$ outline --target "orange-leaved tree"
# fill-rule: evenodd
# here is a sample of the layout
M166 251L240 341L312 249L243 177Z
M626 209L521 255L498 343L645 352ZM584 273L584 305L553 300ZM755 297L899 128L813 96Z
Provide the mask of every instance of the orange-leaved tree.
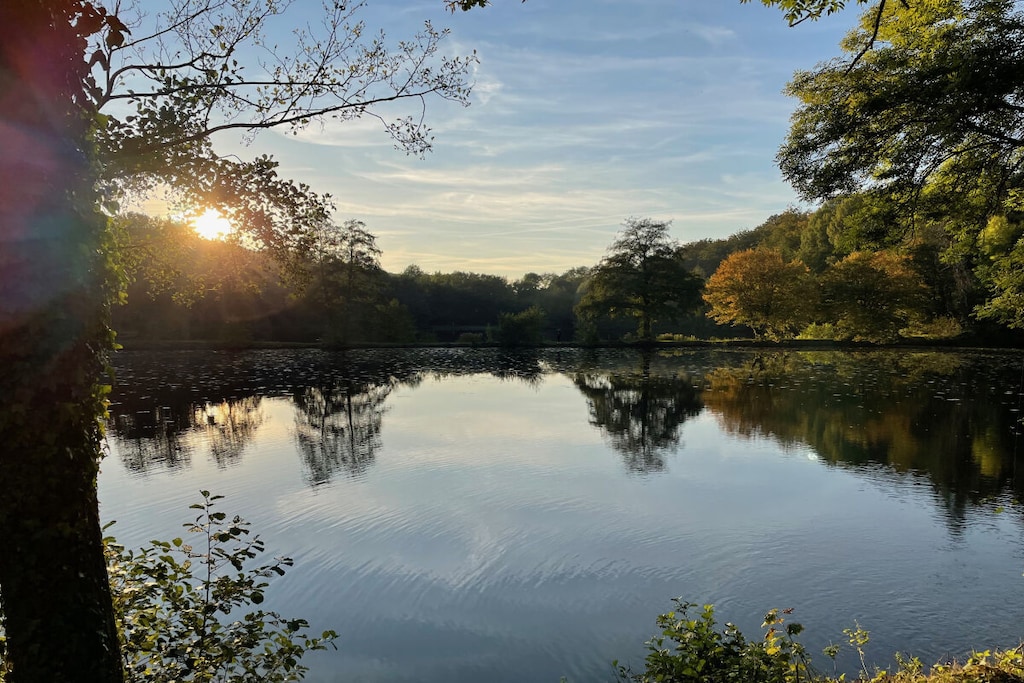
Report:
M799 261L785 261L778 250L757 248L733 253L723 261L706 283L703 296L710 308L708 315L719 323L745 325L751 328L757 337L777 340L793 336L809 322L814 311L815 293L814 281L806 265Z

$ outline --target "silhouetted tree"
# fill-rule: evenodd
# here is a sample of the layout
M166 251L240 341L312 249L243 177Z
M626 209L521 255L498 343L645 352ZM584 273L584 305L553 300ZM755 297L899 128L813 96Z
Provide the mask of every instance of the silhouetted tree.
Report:
M699 278L687 270L681 261L674 256L678 245L668 236L669 223L647 219L629 218L608 251L607 256L592 270L583 290L583 295L577 307L578 314L584 318L593 319L603 314L636 318L638 322L637 336L647 342L652 339L652 325L657 320L674 320L698 305L701 284Z

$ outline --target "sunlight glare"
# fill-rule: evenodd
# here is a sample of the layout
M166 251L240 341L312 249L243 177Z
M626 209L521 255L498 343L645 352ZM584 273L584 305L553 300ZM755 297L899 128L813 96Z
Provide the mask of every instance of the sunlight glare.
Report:
M203 238L209 240L222 239L228 235L233 231L233 227L229 220L225 218L215 209L207 209L201 214L194 218L192 222L193 228L198 235Z

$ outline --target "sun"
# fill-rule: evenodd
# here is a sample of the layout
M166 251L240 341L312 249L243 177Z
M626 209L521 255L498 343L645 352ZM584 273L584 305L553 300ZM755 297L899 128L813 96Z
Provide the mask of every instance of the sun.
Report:
M222 216L216 209L207 209L192 220L192 225L194 230L200 237L210 240L222 239L231 233L234 229L230 221Z

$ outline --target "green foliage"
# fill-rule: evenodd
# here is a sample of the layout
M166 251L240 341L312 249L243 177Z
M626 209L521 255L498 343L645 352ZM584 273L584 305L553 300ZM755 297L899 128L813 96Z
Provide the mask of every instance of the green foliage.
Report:
M857 652L861 665L861 673L864 678L870 678L865 658L865 652L864 648L870 640L870 633L861 627L859 623L855 622L855 628L844 628L843 632L847 637L850 644Z
M797 72L788 92L801 101L779 159L784 175L807 197L826 197L871 186L883 187L894 197L919 187L934 173L953 173L968 183L995 182L1012 172L1022 141L1019 133L1023 114L1015 106L1024 84L1019 75L1023 53L1024 19L1014 3L1007 0L936 0L887 4L881 17L870 9L843 43L845 58L824 63L814 72ZM878 46L863 54L863 46L876 34Z
M523 309L534 306L544 310L547 315L548 329L552 331L556 341L567 341L572 339L576 330L576 318L573 310L579 298L578 290L588 275L590 269L583 267L575 267L560 274L550 273L528 273L522 278L512 284L516 297L518 306Z
M272 611L257 609L241 615L237 612L262 603L269 578L283 575L292 562L288 557L253 566L253 562L265 549L258 536L251 537L248 522L215 509L220 496L202 490L203 502L189 506L199 512L194 521L185 525L194 542L181 538L155 542L137 551L126 550L112 539L106 539L107 561L128 680L150 683L181 681L293 681L301 679L306 669L299 661L306 652L326 649L337 636L332 630L315 637L304 633L309 624L301 619L287 619Z
M989 284L992 295L990 299L975 310L979 318L995 320L1013 329L1024 329L1024 239L1020 239L1010 252L995 260L990 277Z
M704 239L682 245L677 251L677 255L683 262L687 269L706 277L710 276L730 254L740 251L762 247L780 251L786 260L791 260L798 255L808 223L817 212L810 214L792 209L788 209L782 213L771 216L755 228L743 230L723 239Z
M289 3L232 0L212 5L185 0L156 13L145 2L119 8L119 17L136 31L126 40L104 41L109 32L96 37L91 65L95 74L94 105L104 112L94 136L99 143L100 177L111 192L164 186L187 208L216 207L257 245L281 252L300 247L303 230L330 215L332 198L279 176L277 162L266 155L247 160L215 153L209 136L221 132L236 132L250 138L259 130L277 127L294 133L320 119L347 121L367 116L378 119L398 148L418 156L430 150L433 139L420 114L402 118L378 110L383 104L434 97L467 105L471 87L467 81L476 56L445 58L438 53L448 33L425 23L420 32L392 46L382 34L367 30L360 18L365 2L327 3L316 21L301 22L290 45L268 43L269 27L287 18ZM253 55L273 53L275 67L268 73Z
M807 20L817 20L823 16L833 14L844 9L847 3L843 0L760 0L764 6L774 6L779 8L790 25L795 25ZM867 4L869 0L856 0L856 4ZM740 0L741 3L746 3L751 0Z
M543 341L543 332L548 319L545 313L541 308L534 306L518 313L502 313L499 317L497 333L497 338L502 346L511 347L537 345Z
M618 681L630 683L837 683L848 681L846 675L826 676L813 671L807 651L796 639L804 630L799 623L787 623L776 608L768 612L762 626L768 629L760 641L748 641L732 623L718 629L712 605L704 605L699 614L690 615L696 605L676 598L677 610L660 615L656 621L662 633L648 641L644 671L636 672L613 661ZM999 651L988 650L972 653L964 664L950 663L935 666L926 673L920 658L895 653L896 667L894 671L877 669L872 674L868 670L864 649L870 639L868 632L857 623L854 628L843 629L849 644L858 655L862 668L855 680L865 683L1021 683L1024 679L1024 645L1017 648ZM833 661L842 648L832 643L822 652ZM792 610L783 610L781 614L789 614Z
M824 15L830 15L843 9L847 3L843 0L760 0L766 6L777 6L782 10L785 18L792 26L808 19L815 20ZM490 4L490 0L445 0L445 4L449 10L454 12L457 8L467 12L476 7L484 7ZM865 3L869 0L855 0L859 4ZM740 0L741 3L746 3L751 0Z
M662 633L646 642L648 651L643 672L634 672L628 667L612 663L617 668L618 680L636 683L730 683L742 681L748 683L793 683L809 679L809 660L803 647L795 638L804 630L799 623L785 624L778 610L772 610L765 617L763 625L768 629L760 641L748 641L734 624L727 623L720 630L715 622L713 605L705 605L699 614L691 616L690 612L696 605L676 598L677 610L660 615L656 622Z
M1024 95L1024 10L1011 0L920 0L877 4L862 16L858 27L842 41L843 57L796 74L787 92L801 101L778 159L784 175L806 198L838 198L822 208L832 214L805 236L800 256L818 273L829 263L854 252L921 246L921 236L927 234L928 249L940 255L925 274L942 309L931 312L965 322L970 314L1013 328L1024 327L1020 256L1014 252L1022 224L1017 200L1024 186L1021 161L1024 150L1024 110L1018 105ZM833 252L830 256L823 238L826 234Z
M297 258L299 265L295 270L304 273L299 285L304 286L307 300L319 310L321 319L322 340L329 345L346 345L358 340L366 340L375 336L372 331L379 311L379 297L383 277L379 261L382 251L376 246L376 236L366 230L364 222L350 219L339 226L329 221L321 221L314 225L302 239L303 245Z
M389 277L388 285L391 295L407 307L418 330L427 334L444 327L481 327L496 321L501 312L517 309L515 293L505 278L499 276L458 271L447 273L426 273L414 264L398 275Z
M822 296L825 319L834 323L839 338L860 341L889 342L897 340L905 329L913 323L924 319L928 300L928 291L920 276L913 268L908 258L891 252L855 252L828 269L821 278Z
M305 653L332 647L337 633L325 630L320 636L307 635L308 622L257 608L242 615L237 612L262 603L268 579L284 575L293 560L283 557L266 564L252 564L265 549L258 536L250 537L249 524L237 516L231 518L215 508L220 496L201 491L203 501L189 507L200 512L193 522L183 525L195 539L194 544L182 538L156 542L137 551L127 550L110 537L103 539L126 680L141 683L218 681L226 683L298 681L308 669L299 662ZM3 623L0 613L0 683L10 674Z
M804 328L796 338L804 340L834 340L840 338L840 334L833 323L811 323Z
M373 323L367 331L370 341L379 341L399 343L410 343L416 339L416 329L413 320L407 307L396 299L392 298L385 304L377 304L375 308Z
M652 326L656 320L674 320L695 308L699 301L700 279L688 270L675 253L678 245L669 236L669 223L646 219L629 218L625 221L624 226L608 250L608 254L592 272L589 279L581 286L583 294L576 308L577 314L584 319L594 320L602 315L614 317L632 317L638 320L637 338L644 341L652 341Z

